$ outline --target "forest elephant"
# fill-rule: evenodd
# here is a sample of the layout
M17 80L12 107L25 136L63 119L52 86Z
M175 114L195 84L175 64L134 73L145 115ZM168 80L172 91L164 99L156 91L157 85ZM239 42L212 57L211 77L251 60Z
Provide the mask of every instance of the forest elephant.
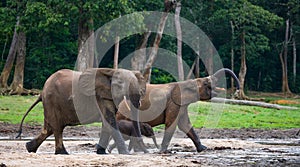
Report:
M40 95L36 102L31 106L23 117L20 127L18 137L21 134L23 121L32 108L42 100L44 111L44 126L39 136L36 137L26 144L27 152L36 152L38 148L47 137L54 134L55 140L55 154L68 154L64 146L62 136L63 131L66 126L73 126L81 124L87 124L101 121L102 123L101 133L102 139L100 139L97 148L97 154L105 154L105 150L108 145L108 139L110 135L115 139L119 154L129 154L129 152L125 145L125 143L117 126L115 116L119 103L125 98L132 102L129 109L131 110L134 129L134 135L137 137L139 146L145 148L142 141L140 129L138 121L138 110L141 98L145 93L146 85L146 81L141 73L122 69L96 68L92 68L81 72L64 69L57 71L48 78Z
M216 83L224 73L224 72L229 74L233 77L236 82L237 90L239 90L239 81L235 74L229 69L224 68L219 70L214 74L210 76L203 78L199 78L185 81L177 82L166 84L147 84L146 93L141 101L140 114L140 121L147 123L153 127L161 124L165 124L165 130L163 140L161 146L160 152L166 152L177 125L178 125L179 129L185 133L193 142L196 148L197 152L201 152L207 148L203 145L202 145L198 136L195 132L192 126L189 118L187 109L188 105L194 102L201 100L208 100L217 95L218 86L216 88ZM130 112L123 101L120 105L116 116L117 120L128 119Z
M133 142L131 139L134 133L134 128L133 123L132 121L124 120L120 120L116 122L122 135L124 140L130 140L128 149L130 152L133 146ZM152 138L153 141L156 147L159 149L159 147L156 141L155 135L153 130L151 126L149 124L145 123L140 123L140 127L141 133L142 135L147 137ZM108 147L108 151L111 153L112 150L116 147L116 143L114 143ZM148 152L143 151L146 153Z

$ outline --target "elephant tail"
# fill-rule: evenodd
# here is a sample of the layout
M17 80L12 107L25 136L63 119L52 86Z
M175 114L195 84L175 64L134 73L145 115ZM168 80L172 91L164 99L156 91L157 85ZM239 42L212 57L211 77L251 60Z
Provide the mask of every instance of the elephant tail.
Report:
M18 135L15 137L18 138L21 136L22 130L22 126L25 119L28 114L38 103L42 101L42 99L41 95L40 95L37 100L33 103L24 115L20 124L20 126L18 131Z

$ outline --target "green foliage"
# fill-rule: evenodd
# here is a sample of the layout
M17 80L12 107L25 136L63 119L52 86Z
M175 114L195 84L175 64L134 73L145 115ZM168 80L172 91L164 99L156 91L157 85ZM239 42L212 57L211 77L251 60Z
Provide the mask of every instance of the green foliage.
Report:
M154 84L161 84L173 82L176 82L175 78L170 74L164 71L157 68L152 68L151 83Z
M0 70L2 70L5 63L16 22L17 16L20 16L21 26L17 28L26 32L27 41L26 52L26 60L24 84L25 88L41 88L49 75L60 68L73 68L77 57L78 25L80 18L93 18L95 30L114 19L136 11L164 11L163 1L145 0L118 1L112 0L88 0L84 1L76 0L72 1L52 0L30 0L25 1L13 0L6 0L1 3L0 10ZM235 71L237 75L240 64L240 35L243 29L246 33L246 49L248 70L245 83L247 89L262 91L280 91L281 85L281 67L279 57L285 30L284 20L290 19L296 42L297 51L299 54L300 12L300 5L299 0L277 0L273 1L265 0L191 0L182 2L181 16L200 27L209 37L218 51L225 67L230 67L231 44L233 44L235 56ZM137 47L140 33L126 38L121 41L120 60L132 52ZM299 93L300 83L298 75L295 84L292 77L292 48L289 44L288 59L288 72L290 87L293 92ZM129 33L139 28L144 28L143 19L139 14L128 20L128 26L119 28L124 32ZM175 81L171 75L154 68L152 78L152 83L163 83ZM163 36L160 47L176 53L176 39L167 36ZM183 59L188 65L192 65L196 55L189 47L183 44ZM112 67L113 48L111 49L101 63L101 67ZM230 22L234 23L235 34L232 40ZM300 59L297 59L297 74L300 74ZM147 46L152 46L154 33ZM205 67L201 65L201 74L205 73ZM110 37L117 35L108 33ZM109 33L112 27L107 27ZM170 62L169 66L176 66Z

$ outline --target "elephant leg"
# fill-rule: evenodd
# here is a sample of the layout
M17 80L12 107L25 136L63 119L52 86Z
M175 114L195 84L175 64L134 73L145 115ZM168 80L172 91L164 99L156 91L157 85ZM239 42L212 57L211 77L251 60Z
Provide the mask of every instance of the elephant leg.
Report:
M169 145L171 140L176 128L177 122L176 124L177 120L176 122L172 122L174 123L170 125L171 124L166 124L164 135L163 140L161 146L160 152L165 153L163 152L167 152L167 149Z
M103 124L102 129L103 127L105 131L105 134L101 134L101 139L100 137L99 145L102 146L102 150L106 148L109 142L109 139L110 135L111 135L115 142L117 146L118 152L121 154L129 154L129 152L125 145L124 139L123 138L121 134L117 125L115 116L116 110L116 109L113 102L108 100L103 100L103 105L100 104L100 108L103 114L102 116L104 119L102 118ZM98 154L98 150L97 148L97 152Z
M26 143L26 148L28 152L34 152L34 153L36 152L38 148L46 138L53 134L53 132L50 126L45 122L44 125L43 129L39 136L31 140L31 141Z
M187 111L184 111L179 119L178 125L179 129L185 133L193 142L197 150L197 152L200 152L206 149L207 149L207 147L201 144L200 140L198 136L195 132L194 128L193 128L189 118L188 115Z
M59 130L55 130L54 132L55 142L55 154L68 154L68 153L65 148L63 142L63 137L62 135L63 129Z
M97 154L106 154L105 150L107 147L109 143L111 134L110 131L107 126L104 126L104 122L101 130L100 137L100 138L98 143L96 147L97 151Z
M166 110L165 121L165 130L163 140L161 146L160 152L167 152L167 149L170 143L172 137L176 129L176 128L178 121L178 115L180 107L175 105L170 105L170 107Z

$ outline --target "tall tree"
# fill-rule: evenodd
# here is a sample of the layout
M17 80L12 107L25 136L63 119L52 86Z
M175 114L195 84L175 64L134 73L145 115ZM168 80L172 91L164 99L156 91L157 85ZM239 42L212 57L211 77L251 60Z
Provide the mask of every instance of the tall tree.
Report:
M18 46L17 52L17 56L15 68L14 73L14 77L11 86L11 93L9 94L19 94L27 93L25 89L23 88L24 74L25 61L26 53L26 37L25 33L21 31L21 32L18 33L18 43L17 48Z
M88 68L90 68L94 66L94 49L95 45L94 32L94 21L92 17L91 10L88 4L88 2L81 0L80 0L77 7L78 7L79 12L78 31L78 50L77 63L75 68L79 71L83 71Z
M183 81L184 79L184 73L182 59L182 33L180 21L181 2L180 1L176 3L175 16L175 25L177 37L177 59L178 73L178 77L179 81Z
M240 64L239 77L241 84L241 98L247 98L244 93L245 79L247 71L247 59L254 59L258 57L260 52L262 53L269 49L268 38L261 32L267 31L271 31L279 24L282 19L259 6L253 4L246 0L238 0L234 1L229 1L227 2L219 1L218 8L210 20L215 22L219 22L221 20L226 20L228 29L233 26L233 30L235 34L238 37L234 43L240 46L239 50L240 56ZM223 45L230 45L230 43L227 43ZM228 36L229 39L233 37ZM227 47L230 48L230 46Z
M18 38L18 34L17 30L19 26L19 17L17 17L17 19L16 23L12 40L10 47L8 56L7 57L5 65L1 73L0 80L0 88L8 89L8 79L12 69L15 58L16 53L17 49Z
M175 4L173 0L164 0L164 14L163 12L158 26L158 28L157 33L155 39L153 43L153 46L150 52L149 57L146 63L145 68L145 73L144 71L145 76L150 78L151 74L151 69L154 62L156 58L159 47L159 46L162 36L164 29L165 24L168 17L169 12L175 7Z
M14 73L13 81L9 89L10 89L10 94L22 94L23 92L24 70L25 63L26 47L26 40L25 27L24 25L20 26L22 24L23 24L20 16L24 15L26 8L27 2L25 2L13 1L11 6L10 7L10 8L15 9L15 12L17 16L17 21L12 42L11 45L9 54L7 59L6 64L1 75L1 85L6 89L8 88L7 84L8 86L7 80L11 71L16 55L17 55L16 63Z
M289 18L287 21L286 19L286 24L285 37L284 41L282 45L282 49L279 55L281 63L282 71L282 92L286 93L287 94L291 94L291 93L288 82L288 58L287 60L288 54L288 49L289 37L290 23Z

